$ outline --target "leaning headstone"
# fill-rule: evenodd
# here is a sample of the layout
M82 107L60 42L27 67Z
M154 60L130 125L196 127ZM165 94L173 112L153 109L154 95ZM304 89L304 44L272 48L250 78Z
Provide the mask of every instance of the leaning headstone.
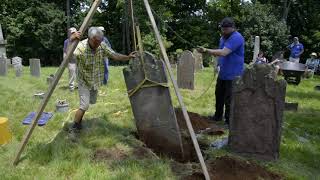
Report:
M194 88L194 82L195 64L195 59L191 51L186 50L188 51L184 51L180 57L178 63L177 73L177 77L178 87L184 89L189 89L193 90Z
M124 75L130 101L140 140L141 140L149 147L158 153L167 155L170 157L175 158L179 157L181 161L183 157L182 143L180 131L177 121L172 103L169 89L167 85L167 79L163 62L155 59L153 55L144 51L142 59L140 55L130 62L129 66L122 71Z
M6 76L8 71L8 68L6 58L0 56L0 76Z
M6 40L4 40L2 29L2 28L0 23L0 57L4 56L2 57L6 58L7 57L6 54L6 48L5 47L7 43Z
M16 77L18 77L22 76L22 58L17 56L15 57L13 57L12 60L12 65L15 70L16 74Z
M231 109L230 115L229 144L232 151L243 155L265 160L277 160L279 157L279 151L281 136L281 132L283 113L285 106L286 82L285 80L277 80L273 72L273 68L268 65L259 64L261 65L255 65L246 69L242 77L234 81L233 86Z
M202 53L200 53L195 49L194 48L193 53L195 60L195 71L197 72L203 69L203 57Z
M30 67L30 71L31 75L36 77L40 77L41 66L40 63L40 59L29 59Z

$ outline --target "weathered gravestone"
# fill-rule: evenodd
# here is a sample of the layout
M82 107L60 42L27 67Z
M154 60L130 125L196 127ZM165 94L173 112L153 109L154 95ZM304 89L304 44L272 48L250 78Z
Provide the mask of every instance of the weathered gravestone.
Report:
M2 57L6 58L7 57L6 54L6 48L5 47L7 43L6 40L4 40L2 29L1 24L0 25L0 57Z
M8 71L8 67L6 58L5 58L2 56L0 56L0 76L6 76Z
M258 55L260 51L260 37L259 36L255 36L254 45L254 51L253 58L253 62L256 62Z
M195 49L194 48L193 53L195 60L195 71L197 72L203 69L203 57L202 53L200 53Z
M195 59L191 51L186 50L188 51L184 51L181 55L178 62L177 75L177 79L178 87L184 89L189 89L193 90L194 88L194 82L195 64Z
M13 57L12 60L12 65L15 70L16 74L16 77L20 77L22 74L22 58L17 56L15 57Z
M275 160L279 158L279 149L281 137L282 118L285 105L286 84L285 80L277 80L273 72L273 68L267 65L259 65L254 65L253 67L246 69L242 77L233 82L233 95L231 106L229 144L231 149L235 152L245 155L251 156L259 159L270 160Z
M183 155L186 156L183 152L181 136L174 109L172 103L169 89L167 86L167 79L163 62L155 59L150 53L144 52L142 60L140 55L130 62L129 66L123 70L124 76L132 109L135 119L139 137L145 144L156 152L161 154L165 154L173 158L183 159Z
M36 77L40 77L41 67L40 63L40 59L29 59L30 67L30 71L31 75Z

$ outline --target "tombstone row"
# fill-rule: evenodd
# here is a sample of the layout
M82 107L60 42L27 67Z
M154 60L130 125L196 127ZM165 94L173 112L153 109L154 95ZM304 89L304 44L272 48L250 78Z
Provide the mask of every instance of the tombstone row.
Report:
M20 77L22 74L22 58L18 57L15 57L11 59L13 60L5 58L3 56L1 57L0 58L0 76L6 76L10 67L12 67L15 69L16 77ZM40 77L41 71L41 66L40 59L39 59L31 58L33 59L29 59L30 69L30 74L35 77Z

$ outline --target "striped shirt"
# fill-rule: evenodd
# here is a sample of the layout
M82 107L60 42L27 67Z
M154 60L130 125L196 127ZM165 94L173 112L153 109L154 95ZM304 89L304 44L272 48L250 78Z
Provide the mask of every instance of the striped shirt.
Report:
M96 89L103 83L104 75L104 58L107 57L111 57L111 56L116 53L104 43L100 43L102 44L96 49L95 54L94 52L90 47L87 39L83 40L78 45L74 52L74 56L76 57L77 69L77 77L79 84L81 84L85 85L90 89Z

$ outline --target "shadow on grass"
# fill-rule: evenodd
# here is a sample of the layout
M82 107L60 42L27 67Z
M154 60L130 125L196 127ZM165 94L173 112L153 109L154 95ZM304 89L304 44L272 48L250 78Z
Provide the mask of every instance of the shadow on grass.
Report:
M69 124L65 125L50 142L46 143L40 143L33 146L27 153L27 158L36 163L43 165L49 163L54 160L67 160L75 162L90 158L92 155L92 151L98 148L108 148L120 143L130 147L132 146L136 146L136 142L135 138L132 134L133 129L124 128L117 125L109 121L107 115L102 117L89 119L84 119L83 124L83 128L80 133L77 142L72 142L67 131Z

